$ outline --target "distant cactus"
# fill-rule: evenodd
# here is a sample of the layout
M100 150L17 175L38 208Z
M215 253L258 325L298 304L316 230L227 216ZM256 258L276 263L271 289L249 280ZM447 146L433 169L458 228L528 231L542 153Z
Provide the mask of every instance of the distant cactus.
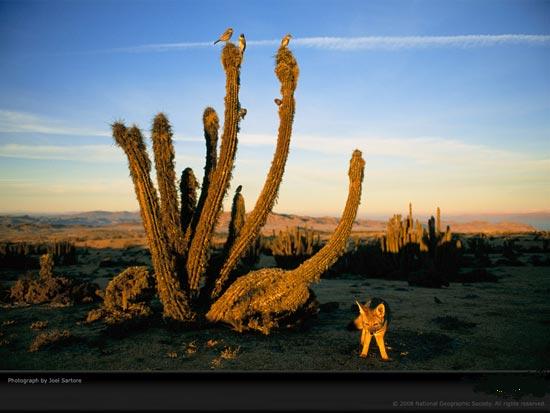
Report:
M255 280L260 277L259 284L269 283L263 294L256 295L252 302L238 304L244 325L267 332L276 324L276 314L305 314L314 309L314 298L307 286L318 279L321 273L337 259L346 243L359 204L364 163L359 151L354 152L350 168L350 193L343 217L331 241L294 271L269 270L285 276L270 283L260 270L237 278L237 273L243 269L239 263L257 261L262 244L260 231L276 201L288 155L295 110L294 94L299 76L298 64L288 47L280 47L277 53L275 72L281 84L281 103L278 107L279 125L277 142L272 162L263 187L254 207L245 218L244 199L238 187L234 198L229 234L223 253L212 254L212 236L222 208L222 202L229 188L236 154L239 124L244 118L239 100L240 72L243 54L232 42L228 41L222 51L222 63L226 78L226 89L223 131L218 155L217 148L219 121L215 110L209 107L204 111L203 122L206 145L206 166L198 200L196 196L198 184L191 169L184 170L180 183L181 201L178 205L175 187L174 156L171 128L166 117L160 113L154 120L152 136L158 185L158 193L150 179L151 165L141 133L137 127L128 128L119 122L112 125L114 140L125 152L139 205L154 268L158 295L163 305L165 317L181 321L199 321L210 307L206 317L209 321L225 321L235 326L240 323L227 315L236 315L235 300L251 297L258 286ZM266 322L245 320L250 312L259 315ZM275 308L267 305L271 300L277 301ZM258 308L258 299L263 300L264 307ZM292 290L291 296L285 294L288 289Z
M437 209L436 218L432 216L428 221L428 231L424 230L418 219L413 226L412 205L409 203L409 217L403 222L400 215L394 215L388 222L386 233L381 240L381 249L386 255L386 260L390 260L396 278L404 277L408 279L411 284L418 285L435 286L448 285L448 281L456 276L460 265L460 258L462 246L459 240L453 239L451 230L448 225L445 232L441 232L441 214L439 206Z
M280 231L278 235L271 241L270 246L271 252L276 261L278 266L285 269L295 268L307 258L311 256L321 248L320 234L308 228L303 229L298 227L294 227L285 231Z
M66 241L54 241L56 242L40 243L16 242L17 243L7 242L0 243L0 267L28 270L35 269L40 267L40 262L39 258L41 255L48 254L52 255L54 264L58 266L69 265L73 265L77 263L77 257L76 248L73 243Z

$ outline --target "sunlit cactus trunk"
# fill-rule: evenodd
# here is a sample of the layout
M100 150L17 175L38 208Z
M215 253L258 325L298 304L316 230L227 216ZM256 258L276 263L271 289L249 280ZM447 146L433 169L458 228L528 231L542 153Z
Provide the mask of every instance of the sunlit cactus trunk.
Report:
M112 125L114 139L127 155L130 172L132 178L151 255L152 262L155 272L159 297L162 303L165 316L176 320L185 321L193 319L194 315L191 309L188 297L176 273L176 258L171 247L169 239L164 229L157 192L150 178L151 165L140 130L135 126L128 129L120 122Z

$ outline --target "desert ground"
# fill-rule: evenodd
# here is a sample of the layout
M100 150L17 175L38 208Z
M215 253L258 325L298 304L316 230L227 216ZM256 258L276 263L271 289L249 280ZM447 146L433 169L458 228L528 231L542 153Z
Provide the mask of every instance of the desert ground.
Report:
M300 329L276 331L267 336L257 333L238 333L223 325L191 330L178 328L161 320L159 302L154 317L125 328L111 328L102 323L85 323L87 313L100 304L94 303L64 306L47 304L22 306L4 303L0 309L0 370L130 370L135 371L168 370L188 371L211 370L353 371L420 370L540 370L550 368L550 271L548 266L533 266L532 256L537 255L544 261L550 258L549 252L523 252L520 257L521 266L512 266L501 260L501 254L491 254L490 273L497 277L497 282L452 283L446 288L411 287L406 281L385 280L343 273L324 278L312 287L320 304L320 312ZM132 222L105 225L32 228L13 227L2 236L11 240L72 239L77 245L78 265L54 267L56 275L93 282L104 288L111 279L130 265L151 265L140 226ZM365 301L368 297L382 297L389 305L394 316L385 339L391 361L382 362L373 339L368 358L360 358L359 331L349 331L346 327L357 315L355 300ZM33 343L41 333L57 331L68 333L58 341L32 351ZM20 270L1 268L0 285L5 291L22 275ZM263 255L256 267L275 266L273 257ZM533 243L533 232L516 235L527 244ZM498 245L505 235L494 235L490 241Z

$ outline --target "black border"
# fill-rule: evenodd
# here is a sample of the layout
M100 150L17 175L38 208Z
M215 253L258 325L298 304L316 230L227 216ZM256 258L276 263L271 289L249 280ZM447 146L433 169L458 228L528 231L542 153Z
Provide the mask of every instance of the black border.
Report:
M0 371L0 411L247 411L367 411L374 410L483 411L550 410L550 371L532 372L528 371L476 372L187 372L85 372L63 371ZM69 378L81 380L82 384L8 384L10 379L34 378L48 380L52 378Z

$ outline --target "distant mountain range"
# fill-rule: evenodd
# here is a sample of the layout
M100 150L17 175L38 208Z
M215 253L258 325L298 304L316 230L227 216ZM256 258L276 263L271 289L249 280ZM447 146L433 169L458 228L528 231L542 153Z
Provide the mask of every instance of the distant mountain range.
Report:
M0 216L0 229L8 227L13 230L20 226L25 227L34 226L42 228L60 228L73 226L98 227L126 224L134 224L140 221L139 212L127 212L92 211L79 213L61 214L29 214L21 215L13 214ZM501 232L529 232L539 230L550 230L550 212L541 213L466 215L444 217L443 225L450 225L454 233L471 233L484 232L488 233ZM339 219L335 217L314 217L285 214L271 213L262 233L267 234L289 227L297 226L313 228L319 231L332 232L337 225ZM353 228L354 231L384 231L386 226L386 220L357 219ZM225 211L220 218L218 230L224 233L229 222L229 213ZM427 220L423 217L419 217L423 223Z

